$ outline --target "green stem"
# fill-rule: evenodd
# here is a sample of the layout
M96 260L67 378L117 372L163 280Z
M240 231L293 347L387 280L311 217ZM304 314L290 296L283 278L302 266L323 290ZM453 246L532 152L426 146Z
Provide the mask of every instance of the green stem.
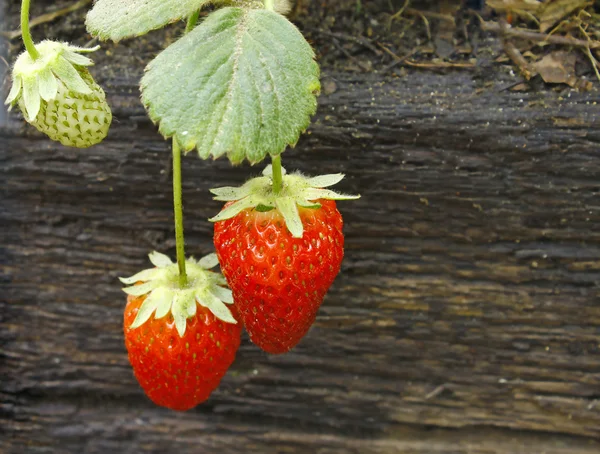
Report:
M281 154L276 156L272 156L272 170L273 194L279 194L283 187L282 171L281 160Z
M181 288L187 287L187 278L185 260L184 235L183 230L183 220L181 172L181 151L176 138L173 138L173 188L174 210L176 241L177 259L179 270L179 283Z
M200 10L198 10L195 12L188 18L185 32L186 34L193 30L193 29L197 23L200 14Z
M21 13L21 25L22 39L26 49L33 60L36 60L41 56L35 47L30 33L29 18L30 0L22 0Z
M265 9L270 10L274 10L274 0L265 0L264 5L265 5Z
M188 283L185 258L185 245L183 225L182 185L181 166L181 150L176 138L172 138L173 166L173 189L174 211L176 242L176 251L179 274L179 282L180 288L185 288ZM185 33L189 33L195 27L201 11L198 10L189 17L187 23Z

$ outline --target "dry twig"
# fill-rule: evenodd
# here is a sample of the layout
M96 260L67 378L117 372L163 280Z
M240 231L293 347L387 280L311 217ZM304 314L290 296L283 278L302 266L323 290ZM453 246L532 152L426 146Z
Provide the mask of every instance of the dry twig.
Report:
M513 62L519 69L522 75L528 80L537 73L535 72L526 60L520 51L508 38L508 30L510 30L509 26L505 20L500 20L499 26L503 36L502 41L505 52Z
M507 28L505 31L498 23L488 22L481 20L481 26L484 31L490 31L500 33L507 37L516 37L540 43L560 44L592 49L600 49L600 42L596 41L588 41L569 37L550 35L531 31L526 29L518 28Z
M389 55L397 61L390 65L385 69L387 70L396 65L405 64L408 66L416 67L426 69L438 69L453 68L470 69L475 67L475 65L471 63L460 63L442 62L420 63L407 60L416 53L418 49L414 49L408 54L403 57L400 57L383 44L377 42L377 45Z
M347 41L351 41L356 43L370 50L380 57L381 53L373 44L363 37L358 37L346 34L340 33L331 32L320 29L315 29L311 30L318 34Z

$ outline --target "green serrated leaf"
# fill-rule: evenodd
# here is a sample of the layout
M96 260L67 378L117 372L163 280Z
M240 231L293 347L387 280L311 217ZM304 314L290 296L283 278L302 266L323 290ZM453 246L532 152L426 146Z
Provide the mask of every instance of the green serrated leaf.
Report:
M247 159L252 163L260 162L267 154L278 155L289 145L294 145L316 111L316 95L320 87L318 66L314 60L314 52L296 27L284 17L272 11L227 7L210 14L204 22L161 53L150 63L142 80L142 99L152 119L159 124L160 131L166 138L175 136L185 151L197 148L201 158L227 156L235 164Z
M142 35L152 30L160 28L172 22L188 17L206 4L209 0L97 0L87 16L86 21L87 30L91 34L105 40L109 39L114 41Z

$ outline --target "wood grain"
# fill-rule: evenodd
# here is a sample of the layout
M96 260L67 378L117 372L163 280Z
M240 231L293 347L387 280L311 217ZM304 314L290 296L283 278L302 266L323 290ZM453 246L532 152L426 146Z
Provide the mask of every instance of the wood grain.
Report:
M600 451L600 118L597 90L586 94L550 89L516 94L505 89L515 82L505 67L492 71L443 73L409 70L402 76L342 72L325 66L323 79L328 85L313 125L295 149L285 152L284 166L309 173L346 172L341 190L363 194L358 202L339 202L345 219L346 253L343 268L307 337L288 355L268 357L245 339L233 367L208 403L184 415L154 407L144 396L131 373L122 340L122 314L125 298L116 279L147 266L146 253L155 249L174 255L168 144L159 137L140 104L137 83L144 66L170 32L156 33L152 39L105 46L112 56L100 55L94 73L106 88L116 119L104 144L84 151L63 148L35 132L14 113L0 126L2 252L2 292L0 306L0 452L116 452L467 453L591 453ZM188 253L198 256L212 251L210 217L220 208L207 192L210 187L241 183L261 168L231 167L225 160L203 162L191 153L184 160L184 207Z

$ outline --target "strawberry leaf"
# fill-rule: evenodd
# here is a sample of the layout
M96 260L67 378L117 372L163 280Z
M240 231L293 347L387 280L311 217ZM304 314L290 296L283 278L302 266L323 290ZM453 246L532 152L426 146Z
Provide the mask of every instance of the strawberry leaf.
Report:
M87 16L86 21L87 30L91 34L105 40L109 39L114 41L142 35L152 30L161 28L170 23L188 17L209 2L207 0L97 0Z
M233 164L248 159L252 164L261 161L267 154L278 155L289 145L294 145L307 126L316 109L316 95L320 87L318 66L314 59L314 52L299 31L284 16L268 10L227 7L210 14L206 20L160 54L150 63L142 80L142 100L152 120L158 123L160 132L167 138L175 136L183 149L189 151L196 148L203 159L227 155Z

